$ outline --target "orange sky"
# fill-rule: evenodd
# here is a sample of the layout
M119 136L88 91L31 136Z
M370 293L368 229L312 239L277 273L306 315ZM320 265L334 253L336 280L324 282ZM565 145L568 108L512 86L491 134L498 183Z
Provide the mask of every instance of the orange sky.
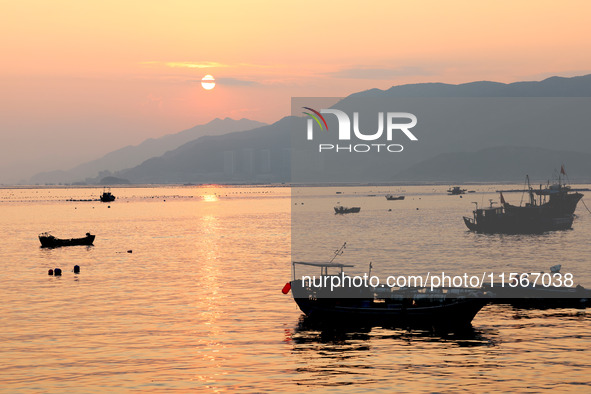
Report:
M39 171L40 163L49 163L47 169L68 168L119 147L180 130L220 117L249 118L270 123L289 114L291 96L341 96L375 87L385 89L398 84L433 81L455 83L483 80L506 82L541 79L553 75L571 76L591 73L591 3L583 1L381 1L363 3L356 1L299 1L290 3L267 1L67 1L9 1L2 6L0 81L0 183L7 182L6 172L21 176ZM213 74L219 82L213 91L204 91L198 82L206 74Z

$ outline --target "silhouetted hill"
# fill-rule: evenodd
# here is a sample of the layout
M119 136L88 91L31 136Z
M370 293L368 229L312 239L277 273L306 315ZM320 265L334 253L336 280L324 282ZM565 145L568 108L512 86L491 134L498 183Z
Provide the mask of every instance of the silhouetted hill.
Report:
M350 95L348 98L373 97L591 97L591 74L574 77L551 77L541 81L531 81L517 82L508 84L488 81L480 81L461 84L428 83L410 84L394 86L386 90L372 89Z
M484 149L474 152L445 153L424 161L396 174L392 179L398 181L463 183L468 182L517 182L525 180L525 175L529 175L532 182L544 182L560 170L561 165L565 164L570 180L574 182L591 182L591 154L568 151L561 151L528 147L516 147L504 146Z
M203 136L113 175L138 183L225 183L333 181L338 182L390 182L394 181L475 182L520 181L526 173L544 180L561 164L567 165L571 177L587 178L591 164L591 134L588 129L591 119L587 97L591 97L591 75L571 78L554 77L538 82L521 82L506 84L486 81L455 85L436 83L395 86L387 90L373 89L348 96L333 106L348 113L359 112L363 117L360 121L362 130L376 130L376 117L369 116L394 110L414 113L419 120L414 130L419 141L410 141L398 131L393 142L404 143L403 153L361 154L332 153L314 157L305 140L302 118L286 117L273 124L245 131L215 136ZM322 141L335 143L334 135L326 132L315 135L314 144ZM335 115L326 116L329 130L338 130ZM291 156L300 164L294 173L296 177L291 179ZM290 128L297 131L295 140L290 139Z
M219 136L205 136L184 145L159 157L152 158L133 168L118 172L117 176L130 180L135 183L179 183L190 182L194 183L221 182L237 183L248 182L283 182L289 180L289 143L291 127L296 118L286 117L273 124L246 131L231 133Z
M203 125L198 125L186 130L154 139L148 139L135 146L127 146L109 153L102 157L79 165L70 170L64 171L60 170L40 173L31 178L31 183L62 183L82 180L89 178L95 178L99 179L107 176L112 172L135 166L150 158L159 156L197 138L208 135L220 135L226 133L247 130L265 125L265 123L244 119L236 120L229 118L221 119L217 118Z

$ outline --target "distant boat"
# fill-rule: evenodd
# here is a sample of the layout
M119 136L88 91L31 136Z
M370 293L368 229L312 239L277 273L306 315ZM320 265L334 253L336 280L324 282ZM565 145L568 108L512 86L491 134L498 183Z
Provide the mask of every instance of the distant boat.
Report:
M476 208L473 212L473 218L464 217L464 222L469 230L484 233L528 234L541 233L549 231L572 229L574 214L578 201L584 196L580 193L573 192L569 186L563 184L560 176L557 184L548 185L543 189L541 184L539 190L534 190L529 183L529 177L527 177L529 202L522 206L516 206L506 202L501 191L500 196L501 206L495 207L491 199L489 208ZM560 174L565 174L563 166ZM537 201L535 195L539 196Z
M467 190L465 189L460 189L462 188L458 186L454 186L447 190L447 193L450 195L458 195L465 194Z
M356 213L360 212L361 207L352 207L336 206L334 207L335 213L336 214L341 214Z
M116 198L110 191L104 190L101 196L100 197L100 201L105 202L111 202L115 200Z
M325 263L293 262L293 280L284 286L284 294L291 290L294 300L303 313L310 318L327 323L339 322L350 323L355 322L363 324L381 323L396 326L453 327L469 326L474 317L490 300L489 295L480 289L454 288L405 288L373 287L369 286L355 287L340 286L335 288L315 287L295 277L296 266L308 266L319 267L321 271L320 277L329 276L329 269L341 270L337 277L343 276L343 268L353 266L331 262Z
M385 196L387 200L393 201L394 200L404 200L405 198L405 196L404 195L400 196L396 196L388 194L388 195Z
M88 245L92 245L96 235L91 235L90 233L86 233L86 236L82 238L60 239L55 237L48 232L46 232L39 235L39 239L41 243L41 247L48 248L60 247L65 246Z

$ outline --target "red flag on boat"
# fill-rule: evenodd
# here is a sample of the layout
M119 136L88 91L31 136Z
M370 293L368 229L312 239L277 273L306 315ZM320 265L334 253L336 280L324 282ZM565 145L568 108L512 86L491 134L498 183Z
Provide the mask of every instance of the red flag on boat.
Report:
M500 192L500 200L501 204L505 204L505 200L503 196L502 192Z
M283 288L282 291L283 294L288 294L291 288L291 283L289 282L287 282Z
M560 172L562 175L566 175L566 173L563 165L561 165L561 169Z

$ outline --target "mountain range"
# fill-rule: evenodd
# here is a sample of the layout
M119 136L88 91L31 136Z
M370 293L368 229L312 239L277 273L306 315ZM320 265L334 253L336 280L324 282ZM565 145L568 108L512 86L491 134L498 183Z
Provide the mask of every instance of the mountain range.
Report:
M249 130L266 124L261 122L245 119L236 120L229 118L221 119L217 118L205 124L198 125L186 130L176 133L165 135L159 138L150 138L137 145L124 147L109 153L104 156L77 166L69 170L58 170L40 173L31 178L31 183L68 183L87 179L92 182L107 176L116 171L134 167L151 158L160 156L168 151L176 149L182 145L195 140L203 136L214 136L236 131Z
M35 177L36 182L46 182L51 179L67 182L93 177L90 181L97 182L107 174L136 183L274 183L295 181L384 182L447 182L451 183L519 181L528 173L532 178L548 179L555 169L565 163L572 180L591 181L591 134L587 131L591 120L591 75L569 78L553 77L537 82L519 82L507 84L483 81L456 85L437 83L403 85L384 90L374 89L352 94L332 106L347 112L404 110L416 114L419 120L415 130L420 140L411 142L404 138L404 152L392 154L360 155L328 154L317 157L300 154L304 142L305 118L289 116L269 125L247 120L220 119L174 135L146 141L135 147L126 147L64 173L41 174ZM337 129L336 118L326 115L329 130ZM329 134L320 134L318 139L325 138Z

